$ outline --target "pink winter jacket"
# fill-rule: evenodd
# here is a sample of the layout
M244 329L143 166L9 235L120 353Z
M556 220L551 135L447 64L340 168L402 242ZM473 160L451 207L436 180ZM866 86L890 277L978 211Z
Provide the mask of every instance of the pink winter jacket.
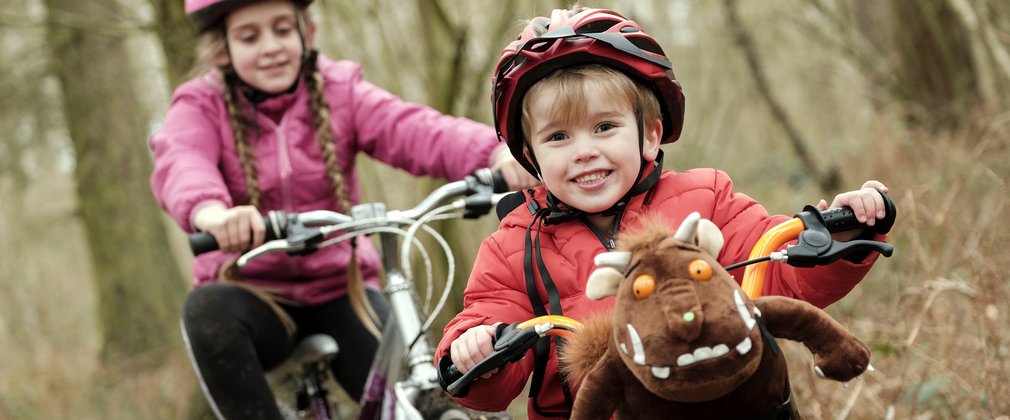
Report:
M354 166L356 153L363 152L382 162L414 174L455 180L490 164L491 154L501 146L492 127L469 120L442 115L430 107L407 102L363 80L359 64L348 61L332 61L320 56L319 67L323 75L340 165L352 203L358 203L361 190ZM194 232L192 222L195 211L211 203L223 203L227 208L248 203L243 172L239 161L218 75L213 72L186 82L176 90L162 128L149 139L156 163L150 183L157 201L186 232ZM250 140L256 159L263 214L270 210L303 211L324 209L347 212L338 206L330 185L311 121L306 84L300 83L295 92L272 98L256 106L255 123L260 129ZM271 253L255 260L241 270L242 277L250 283L268 288L281 296L307 304L321 303L345 294L350 245L348 241L302 257ZM237 256L214 252L198 256L193 264L195 287L216 280L220 265ZM358 240L357 255L367 284L377 285L380 260L370 240ZM245 107L252 106L242 97Z
M764 207L748 196L733 191L731 181L725 173L711 169L697 169L679 173L665 170L647 203L648 192L630 200L620 223L619 233L639 226L642 215L663 214L675 228L692 212L696 211L719 227L725 238L725 243L718 257L720 264L727 265L746 260L753 246L764 232L790 218L782 215L769 215ZM533 217L524 203L503 218L498 230L483 242L478 252L464 295L464 309L448 323L436 351L436 361L448 354L451 342L474 326L523 321L535 317L526 289L524 274L524 235ZM607 249L591 230L578 220L542 227L540 234L542 256L559 294L563 315L580 320L613 306L613 297L594 302L585 297L585 281L595 268L594 257ZM771 264L762 294L790 296L824 307L844 297L866 274L879 254L872 253L858 264L842 260L827 266L812 268L794 268L784 264ZM457 401L466 406L487 411L503 410L524 390L534 366L533 349L523 359L504 367L489 379L478 379L471 384L468 396ZM552 343L551 354L537 402L547 412L567 411L558 374L557 352ZM542 302L547 303L549 298L538 275L538 291ZM546 190L540 186L535 193L535 198L543 208ZM534 411L530 400L528 413L531 420L545 418ZM744 268L739 268L730 273L742 280ZM883 235L878 235L874 240L884 240Z

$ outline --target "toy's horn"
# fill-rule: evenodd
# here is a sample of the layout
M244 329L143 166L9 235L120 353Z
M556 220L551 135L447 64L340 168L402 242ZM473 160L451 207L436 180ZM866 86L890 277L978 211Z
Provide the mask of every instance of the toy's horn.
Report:
M674 239L683 242L694 243L697 233L698 221L702 218L698 212L691 212L684 220L674 236Z
M601 267L609 267L617 269L618 271L622 271L626 270L631 258L631 253L627 251L612 251L598 254L594 259L596 266Z

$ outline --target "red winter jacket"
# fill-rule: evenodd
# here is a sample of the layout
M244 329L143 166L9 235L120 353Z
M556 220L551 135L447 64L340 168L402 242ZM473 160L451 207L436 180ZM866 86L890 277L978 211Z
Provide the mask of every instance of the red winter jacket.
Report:
M790 217L781 215L769 215L763 206L744 194L733 192L731 181L725 173L712 169L696 169L681 173L665 170L646 204L648 193L633 197L620 222L620 232L636 227L644 214L652 212L666 215L673 226L678 226L687 215L696 211L719 227L726 240L718 259L721 264L726 265L746 260L753 246L763 233ZM526 204L519 206L503 219L498 230L482 243L465 291L464 310L448 323L436 352L436 361L448 354L450 343L467 330L475 326L523 321L534 317L523 274L524 235L533 218ZM594 256L607 250L594 233L578 220L542 227L540 237L543 259L558 290L564 315L579 320L612 306L613 298L593 302L584 296L585 281L595 268ZM858 264L842 260L829 266L799 269L783 264L771 264L762 294L794 297L824 307L845 296L865 275L878 256L875 252ZM534 365L533 349L521 361L508 365L488 379L473 381L467 397L456 400L465 406L488 411L504 410L524 389ZM556 350L552 348L543 385L537 399L540 408L552 412L569 410L564 401L559 377ZM543 207L546 190L540 186L535 192L535 198ZM530 399L528 412L531 419L544 418L536 413ZM547 293L537 277L542 302L548 302ZM742 279L744 268L730 272L738 279Z

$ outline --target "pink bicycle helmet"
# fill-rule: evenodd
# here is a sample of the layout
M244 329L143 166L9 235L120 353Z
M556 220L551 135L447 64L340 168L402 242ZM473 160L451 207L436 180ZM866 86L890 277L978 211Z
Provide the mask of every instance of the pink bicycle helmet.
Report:
M521 108L524 95L534 83L557 69L586 64L601 64L621 71L633 79L651 88L658 99L663 117L662 143L675 142L681 135L684 111L684 96L672 70L672 65L657 42L636 23L611 10L597 9L585 9L569 17L569 10L555 9L549 17L536 17L526 26L517 39L504 49L495 69L492 100L496 127L500 139L504 138L516 159L533 175L537 176L536 167L523 156L524 137L521 124ZM546 28L547 32L537 37L537 26Z
M196 27L198 31L202 33L208 29L230 12L240 7L263 0L185 0L184 6L185 12ZM297 7L307 7L311 4L313 0L291 0Z

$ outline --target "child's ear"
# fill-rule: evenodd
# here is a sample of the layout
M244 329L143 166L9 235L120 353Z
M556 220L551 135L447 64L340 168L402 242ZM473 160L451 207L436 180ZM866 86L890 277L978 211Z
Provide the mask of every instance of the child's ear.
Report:
M653 162L657 158L660 145L663 128L662 119L656 119L651 123L647 123L643 125L644 134L643 139L643 159L647 162Z
M308 23L308 27L305 35L306 39L306 44L305 48L310 49L314 46L314 37L316 34L317 26L315 21L309 20Z
M230 59L229 54L227 49L223 49L213 57L213 61L216 67L220 68L228 66L230 63Z

